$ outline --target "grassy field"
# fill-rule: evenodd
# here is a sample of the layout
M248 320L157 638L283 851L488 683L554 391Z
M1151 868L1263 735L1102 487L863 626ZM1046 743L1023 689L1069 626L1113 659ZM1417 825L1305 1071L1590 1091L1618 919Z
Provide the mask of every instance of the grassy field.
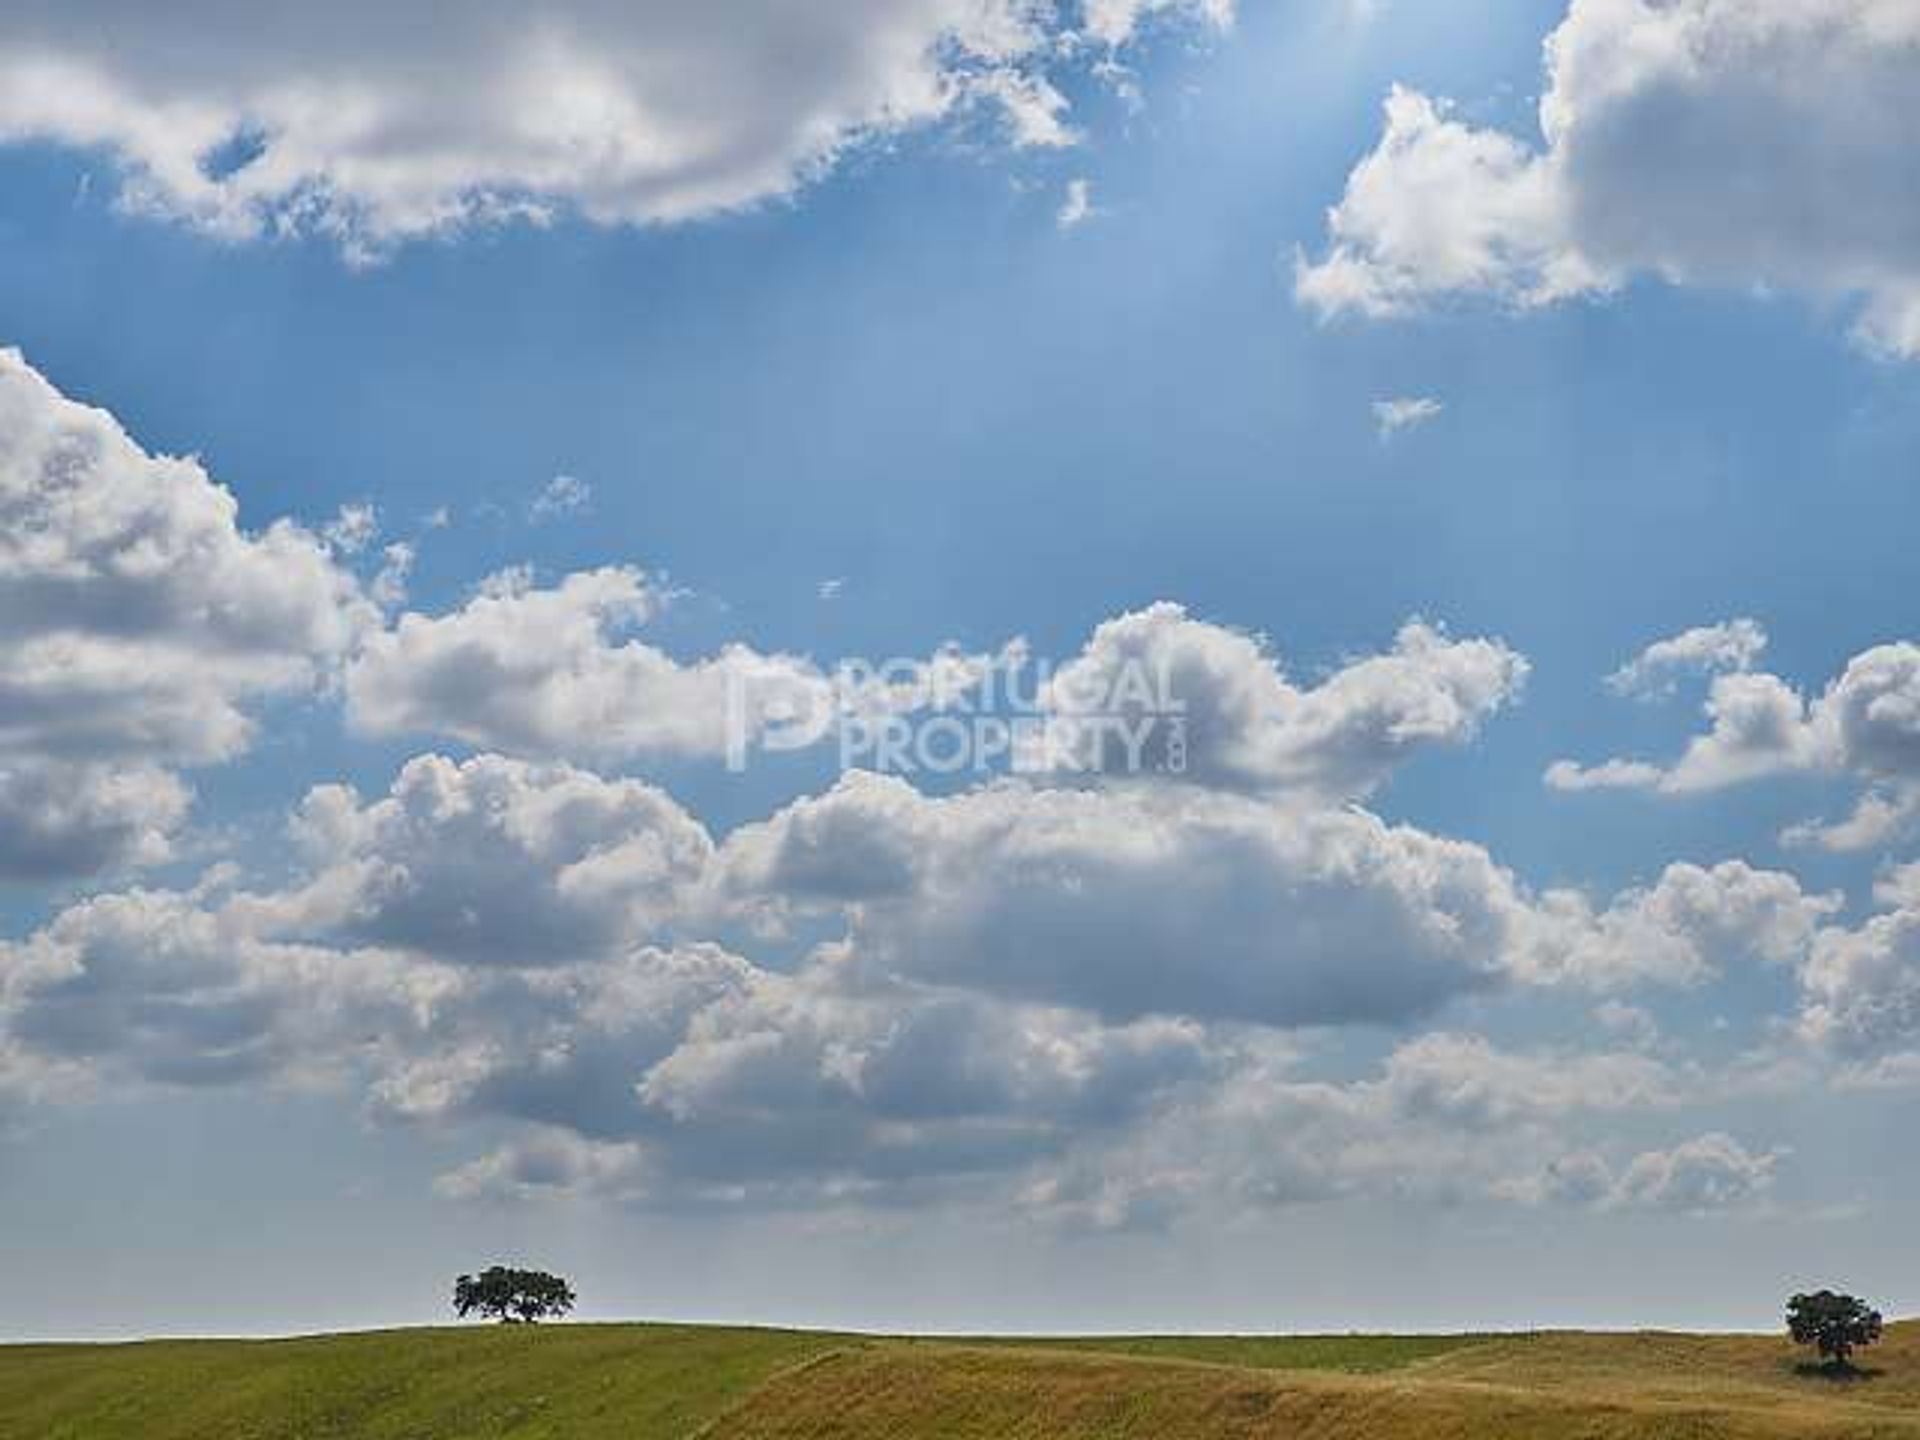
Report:
M836 1348L835 1337L808 1333L692 1327L574 1325L415 1330L265 1342L200 1341L101 1346L0 1347L0 1436L8 1440L467 1440L471 1437L576 1437L580 1440L652 1440L691 1435L772 1376Z
M1317 1440L1707 1440L1797 1436L1920 1439L1920 1322L1891 1327L1865 1378L1843 1383L1806 1373L1785 1340L1770 1337L1555 1333L1521 1336L1382 1336L912 1340L708 1327L582 1325L404 1331L266 1342L208 1341L99 1346L0 1346L0 1440L592 1440L728 1440L843 1437L847 1440L1079 1440L1236 1440L1278 1436Z

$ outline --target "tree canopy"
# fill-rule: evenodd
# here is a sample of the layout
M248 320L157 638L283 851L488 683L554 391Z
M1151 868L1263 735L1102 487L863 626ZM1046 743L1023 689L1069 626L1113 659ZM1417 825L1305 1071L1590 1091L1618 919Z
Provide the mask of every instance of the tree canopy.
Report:
M543 1319L561 1317L571 1311L578 1297L568 1282L560 1277L541 1271L495 1265L477 1275L460 1275L454 1284L453 1307L462 1319L476 1313L499 1321L533 1323Z
M1849 1368L1854 1348L1872 1345L1881 1338L1883 1322L1881 1314L1856 1297L1824 1289L1817 1292L1796 1294L1788 1302L1786 1320L1791 1337L1798 1344L1815 1347L1824 1359L1837 1369Z

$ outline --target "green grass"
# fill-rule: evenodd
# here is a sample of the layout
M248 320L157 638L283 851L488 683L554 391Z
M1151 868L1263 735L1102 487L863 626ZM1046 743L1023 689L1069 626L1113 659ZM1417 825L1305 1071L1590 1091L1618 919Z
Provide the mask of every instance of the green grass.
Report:
M512 1436L516 1440L673 1440L692 1433L777 1372L834 1348L835 1337L802 1333L696 1327L568 1325L417 1330L267 1342L204 1341L102 1346L0 1347L0 1436L8 1440L478 1440Z
M1920 1440L1920 1324L1900 1324L1870 1357L1872 1376L1846 1384L1799 1372L1800 1357L1778 1337L1554 1333L1519 1336L1094 1337L1055 1339L907 1340L717 1327L579 1325L418 1330L266 1342L212 1341L100 1346L0 1346L0 1440L614 1440L1306 1440L1902 1440Z

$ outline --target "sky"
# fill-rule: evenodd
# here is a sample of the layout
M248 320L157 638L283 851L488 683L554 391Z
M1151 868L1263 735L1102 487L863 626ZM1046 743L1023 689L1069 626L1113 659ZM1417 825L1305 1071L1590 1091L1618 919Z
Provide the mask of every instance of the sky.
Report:
M1920 1069L1920 618L1911 562L1920 435L1919 15L1908 0L1532 0L1468 15L1440 0L839 0L818 4L473 4L451 26L409 6L28 1L0 14L0 911L0 1338L280 1332L442 1320L453 1275L498 1260L569 1274L585 1315L958 1331L1769 1327L1790 1290L1834 1284L1903 1314L1920 1305L1920 1255L1884 1244L1920 1195L1911 1124Z

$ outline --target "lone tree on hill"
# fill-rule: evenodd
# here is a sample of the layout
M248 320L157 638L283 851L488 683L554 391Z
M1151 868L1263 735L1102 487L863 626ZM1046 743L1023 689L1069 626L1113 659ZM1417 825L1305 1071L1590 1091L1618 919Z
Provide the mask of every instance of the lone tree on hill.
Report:
M1869 1346L1881 1339L1883 1323L1881 1314L1856 1297L1823 1290L1793 1295L1788 1303L1786 1317L1791 1338L1800 1345L1815 1346L1829 1368L1838 1371L1851 1370L1851 1355L1855 1348Z
M505 1323L535 1323L548 1317L559 1318L572 1310L578 1296L563 1278L540 1271L516 1269L495 1265L476 1276L460 1275L454 1285L453 1307L461 1319L475 1313Z

